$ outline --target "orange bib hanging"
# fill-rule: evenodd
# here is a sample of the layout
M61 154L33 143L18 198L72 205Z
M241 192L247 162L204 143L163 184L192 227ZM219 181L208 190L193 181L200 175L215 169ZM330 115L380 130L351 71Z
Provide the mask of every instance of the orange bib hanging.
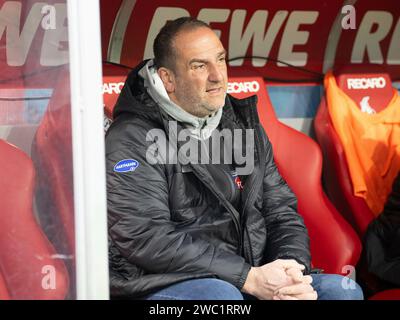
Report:
M369 207L376 216L380 214L391 190L392 184L400 169L400 98L397 90L393 89L394 93L390 103L382 111L372 114L361 111L354 101L339 88L332 72L328 72L325 77L324 82L327 98L328 109L335 130L338 135L343 147L353 185L353 189L355 196L364 198Z

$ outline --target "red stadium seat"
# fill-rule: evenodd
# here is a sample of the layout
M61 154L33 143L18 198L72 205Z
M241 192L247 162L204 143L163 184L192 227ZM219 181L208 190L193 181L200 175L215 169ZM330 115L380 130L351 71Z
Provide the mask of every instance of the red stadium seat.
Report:
M38 128L32 148L32 157L40 176L38 183L38 206L43 209L40 219L47 234L54 244L59 252L74 255L75 249L74 218L73 183L72 154L72 141L71 118L69 72L63 69L60 74L47 110ZM107 118L112 119L112 111L124 83L127 74L130 70L126 68L108 64L103 64L103 73L104 112Z
M120 92L125 82L126 77L130 70L129 68L111 64L103 64L103 89L104 109L104 113L107 118L112 119L112 111L117 101Z
M39 210L39 218L46 233L49 238L55 246L58 252L65 255L74 256L75 248L74 217L72 154L72 140L69 73L65 68L60 73L46 112L37 130L32 147L32 159L38 173L38 187L36 199Z
M33 201L35 182L35 171L31 160L24 152L0 139L0 168L1 172L0 189L1 204L0 217L0 299L65 299L68 289L68 278L65 266L55 255L55 251L37 223L33 211ZM50 282L47 283L46 274ZM51 282L53 276L53 285Z
M365 199L354 196L352 183L343 147L334 128L330 118L325 97L323 96L314 122L314 126L317 139L322 150L324 159L323 174L325 189L331 201L342 215L346 218L359 234L361 238L364 234L370 222L374 219L374 215L367 205ZM337 84L348 96L359 102L365 96L369 96L370 105L374 106L377 112L386 106L393 96L393 91L389 75L376 67L367 69L353 66L353 67L345 67L335 72ZM350 90L349 91L347 79L351 79L374 78L381 78L385 79L386 84L383 88Z
M330 199L337 209L350 223L358 233L361 239L363 237L370 222L374 219L374 215L363 198L354 196L353 191L353 187L343 147L333 126L328 110L326 99L323 96L314 123L315 133L322 150L324 157L323 176L326 191ZM369 96L369 104L374 107L377 112L381 111L389 102L393 95L393 91L389 75L383 71L380 67L369 67L367 71L364 67L353 67L343 67L335 72L336 81L338 85L348 96L352 97L354 101L360 102L364 96ZM385 85L378 89L364 89L350 90L348 85L359 85L361 82L351 82L355 79L363 79L366 78L377 78L384 79ZM379 281L365 270L365 266L361 264L360 268L361 276L370 290L374 291L379 290ZM381 291L370 298L372 300L400 300L400 289ZM350 82L346 80L351 79Z
M326 196L322 188L321 183L322 156L318 145L309 137L281 123L277 118L266 90L265 84L262 78L247 77L243 78L230 77L230 92L237 97L241 98L254 94L257 90L258 102L258 111L261 122L273 146L275 160L281 174L298 198L298 206L299 212L303 216L310 235L311 245L312 262L315 267L321 268L327 273L345 274L344 266L356 266L361 250L361 245L356 233L337 211ZM241 90L241 93L234 93Z
M75 236L73 182L72 136L70 94L70 81L68 68L64 67L60 72L54 87L53 93L46 112L37 130L32 147L32 156L38 175L36 199L39 210L38 217L45 232L59 253L69 257L67 265L71 279L74 279ZM106 64L103 70L104 111L106 116L111 118L112 111L129 69L117 66ZM74 289L74 281L71 281L71 295Z

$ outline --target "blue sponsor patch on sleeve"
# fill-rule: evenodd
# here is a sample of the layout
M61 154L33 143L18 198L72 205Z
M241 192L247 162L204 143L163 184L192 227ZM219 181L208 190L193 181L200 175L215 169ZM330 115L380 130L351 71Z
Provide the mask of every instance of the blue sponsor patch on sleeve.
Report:
M114 171L119 173L132 172L136 170L139 165L139 163L137 160L131 159L126 159L119 161L114 167Z

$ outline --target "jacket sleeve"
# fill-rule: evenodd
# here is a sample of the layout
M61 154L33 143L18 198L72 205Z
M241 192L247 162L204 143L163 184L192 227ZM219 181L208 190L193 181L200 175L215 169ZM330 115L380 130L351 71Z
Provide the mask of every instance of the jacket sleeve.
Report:
M296 197L279 173L274 160L272 146L263 129L266 159L266 166L263 184L263 214L265 218L267 232L266 261L269 262L279 259L294 259L301 264L305 265L306 269L305 272L309 274L310 268L310 261L309 236L303 219L297 211L297 201Z
M170 220L169 199L169 189L164 165L157 164L153 165L146 161L146 152L150 143L146 143L145 134L135 126L135 136L125 132L116 135L112 133L106 139L107 151L106 156L109 233L110 237L122 255L131 263L143 269L148 273L209 273L231 283L240 289L244 284L250 267L242 257L222 250L202 239L196 238L178 229L174 222ZM115 164L124 159L133 159L139 162L139 166L132 172L120 173L114 171ZM123 142L115 142L117 137L123 137Z
M393 182L391 194L389 196L382 213L370 223L364 237L364 249L368 270L384 280L400 286L400 173Z

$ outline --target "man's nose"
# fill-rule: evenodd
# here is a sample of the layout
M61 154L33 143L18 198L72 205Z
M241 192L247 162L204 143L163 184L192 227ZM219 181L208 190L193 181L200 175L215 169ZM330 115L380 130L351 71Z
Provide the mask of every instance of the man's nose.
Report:
M220 82L224 80L224 76L223 71L218 65L211 64L209 70L209 81L214 82Z

